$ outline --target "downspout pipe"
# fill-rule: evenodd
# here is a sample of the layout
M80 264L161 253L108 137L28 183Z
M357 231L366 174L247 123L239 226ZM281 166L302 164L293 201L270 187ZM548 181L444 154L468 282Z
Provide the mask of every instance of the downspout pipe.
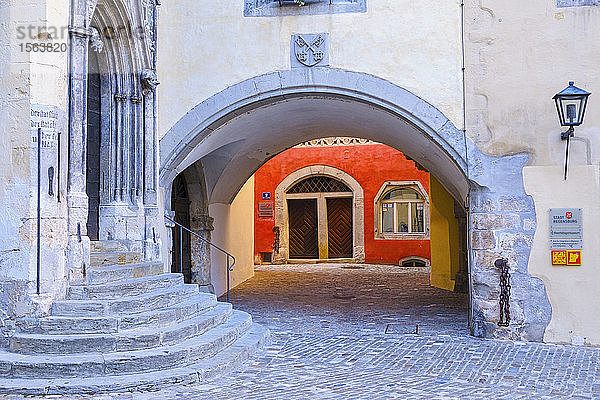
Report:
M461 52L461 65L462 87L462 97L463 125L462 127L465 153L466 174L468 181L470 177L469 168L467 134L466 121L467 117L466 102L466 68L465 35L465 18L464 11L465 5L464 0L460 1L460 30ZM468 327L472 329L473 314L472 277L472 266L471 238L471 226L470 203L471 198L470 193L471 189L469 184L469 191L467 195L465 207L467 223L467 235L466 242L467 250L468 296Z

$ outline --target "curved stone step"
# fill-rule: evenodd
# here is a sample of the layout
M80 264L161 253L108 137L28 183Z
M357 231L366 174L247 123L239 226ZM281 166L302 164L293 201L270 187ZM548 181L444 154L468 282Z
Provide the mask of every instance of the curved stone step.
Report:
M135 263L139 263L141 259L141 256L139 252L125 251L111 251L107 252L96 252L90 253L90 268L94 268L104 266L117 265L121 265Z
M190 338L178 344L145 350L104 354L105 374L114 375L168 369L175 365L184 366L213 356L231 344L251 328L252 322L251 316L244 312L235 310L227 321L201 335Z
M162 261L152 261L150 262L136 263L121 265L116 265L100 267L95 267L87 269L87 280L89 284L102 284L126 279L135 278L158 275L164 273L164 267Z
M169 326L145 330L133 330L109 334L87 334L65 335L27 334L18 333L12 336L9 341L9 351L25 354L69 354L99 352L104 353L129 351L154 348L182 341L201 334L226 321L232 313L232 306L227 303L219 303L216 307L204 313Z
M114 333L118 331L118 318L112 317L75 317L50 316L39 318L23 318L15 322L19 333L28 334L44 334L48 335L61 334L75 334Z
M154 390L175 384L184 383L188 384L208 381L238 367L269 341L269 330L259 324L253 324L250 330L228 347L213 357L185 366L159 371L134 374L103 376L101 380L96 377L86 377L50 379L30 378L1 378L2 371L0 362L0 394L58 395L65 394L114 392L121 391L133 391Z
M114 314L131 314L144 312L174 305L178 303L189 299L200 292L197 285L191 285L185 284L176 287L152 292L139 296L123 297L119 299L103 300L62 300L54 302L52 306L52 315L59 316L78 316L89 317L110 316Z
M69 287L67 291L67 299L74 300L83 300L94 299L105 300L142 295L158 290L178 286L184 283L182 274L174 273L165 273L148 277L134 278L102 284L74 285Z
M192 337L174 345L168 345L150 349L108 353L85 353L65 355L48 354L38 355L29 355L7 352L0 352L0 377L23 378L92 377L99 377L166 370L170 369L174 366L186 366L213 356L230 345L249 330L252 325L252 320L249 314L239 311L233 311L231 317L224 323L201 335Z
M217 305L216 295L208 293L197 293L195 296L185 301L177 303L171 306L139 313L131 314L124 314L119 317L118 327L120 331L131 330L156 328L170 325L193 317Z
M91 253L107 252L124 251L128 251L129 249L128 245L124 242L117 240L99 240L97 241L90 241L90 249Z
M188 300L171 306L139 313L102 317L86 317L52 316L40 318L24 318L16 321L17 328L19 333L32 334L64 335L77 334L105 334L134 329L153 329L170 325L193 317L208 310L216 305L216 296L208 293L199 293Z

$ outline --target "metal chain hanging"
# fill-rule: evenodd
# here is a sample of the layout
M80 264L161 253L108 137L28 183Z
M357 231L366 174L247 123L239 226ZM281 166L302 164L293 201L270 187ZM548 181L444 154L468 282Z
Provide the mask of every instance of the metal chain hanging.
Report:
M498 324L500 326L509 326L510 320L510 303L509 305L511 287L510 282L510 276L508 262L506 259L499 259L495 261L495 266L500 269L500 294L499 298L500 306L500 318Z

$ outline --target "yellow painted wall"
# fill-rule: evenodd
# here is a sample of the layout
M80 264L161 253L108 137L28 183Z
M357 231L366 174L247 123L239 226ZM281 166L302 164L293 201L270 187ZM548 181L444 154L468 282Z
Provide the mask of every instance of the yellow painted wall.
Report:
M568 181L562 179L563 167L524 167L525 190L532 196L535 203L537 224L528 267L531 274L541 279L546 286L552 309L552 317L544 336L545 342L582 343L600 346L600 320L597 313L600 308L600 299L598 292L600 284L600 201L600 168L596 166L570 166ZM584 246L581 266L573 267L556 267L551 265L549 238L549 208L583 208L583 224Z
M209 205L209 215L214 218L214 230L211 237L212 242L226 250L236 257L236 263L233 270L230 274L230 287L233 288L254 275L254 261L253 257L254 241L254 217L253 212L254 202L254 175L244 185L235 198L231 205L218 203ZM223 294L226 290L226 259L220 252L211 250L211 280L217 295Z
M459 268L459 237L458 222L454 215L454 200L437 179L430 174L430 232L431 262L430 283L432 286L448 290L454 290L454 277Z

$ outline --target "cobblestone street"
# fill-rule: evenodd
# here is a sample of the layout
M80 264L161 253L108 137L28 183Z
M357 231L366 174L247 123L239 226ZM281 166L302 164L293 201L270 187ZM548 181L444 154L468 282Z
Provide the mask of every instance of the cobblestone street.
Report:
M467 328L467 304L465 296L429 287L427 274L393 267L321 264L314 265L263 266L257 269L255 277L232 290L231 301L236 308L250 312L256 321L271 328L271 341L265 350L238 370L207 384L178 386L157 392L72 397L76 399L135 399L139 400L178 399L494 399L600 399L600 349L592 348L477 339L469 336Z
M467 335L467 307L466 296L430 287L428 274L394 266L339 264L268 266L257 268L255 277L239 286L232 292L231 300L235 307L251 313L257 322L270 327L274 333L289 334L299 333L306 334L330 335L343 333L353 336L368 336L387 333L413 333L418 329L419 334L429 333Z

